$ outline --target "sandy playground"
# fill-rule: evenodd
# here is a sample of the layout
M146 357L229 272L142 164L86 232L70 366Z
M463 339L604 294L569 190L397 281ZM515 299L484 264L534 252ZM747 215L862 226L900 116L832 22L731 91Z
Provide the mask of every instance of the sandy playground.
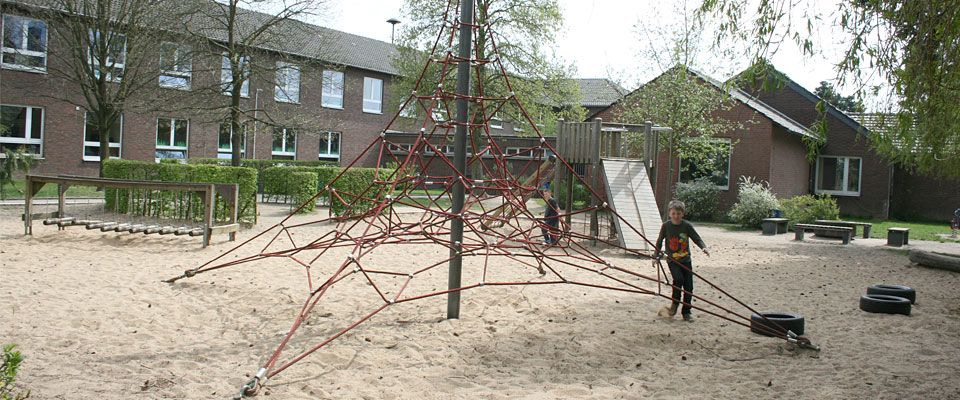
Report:
M806 317L806 335L823 349L819 353L750 332L747 328L698 312L694 323L656 318L657 310L667 301L650 296L564 285L488 286L463 292L461 320L445 320L445 295L393 306L272 378L259 397L286 399L339 398L399 399L496 398L660 398L693 399L734 398L872 399L960 398L960 274L910 265L905 252L884 250L881 239L858 239L848 246L825 240L792 241L792 235L761 236L759 232L735 232L701 226L699 230L714 254L709 258L694 252L695 271L759 310L795 312ZM212 246L201 250L200 238L144 236L35 225L33 237L22 237L21 208L0 208L0 343L16 343L26 357L18 379L38 399L199 399L232 397L277 346L303 303L307 291L303 270L272 260L227 268L170 284L160 282L234 247L224 236L214 237ZM290 346L309 347L321 341L330 327L354 323L375 300L357 291L320 304ZM917 302L910 316L871 314L858 310L859 296L874 283L905 284L918 290ZM420 263L440 254L434 247L400 246L378 257L392 263ZM286 214L287 207L263 206L259 229L272 225ZM619 265L653 273L648 261L606 254ZM435 290L446 286L445 267L417 282ZM911 246L960 253L960 245L912 241ZM500 271L504 280L514 273L529 276L529 269ZM696 294L714 293L697 280ZM241 241L259 231L255 229L239 233ZM337 261L346 250L334 250ZM328 226L315 228L318 237Z

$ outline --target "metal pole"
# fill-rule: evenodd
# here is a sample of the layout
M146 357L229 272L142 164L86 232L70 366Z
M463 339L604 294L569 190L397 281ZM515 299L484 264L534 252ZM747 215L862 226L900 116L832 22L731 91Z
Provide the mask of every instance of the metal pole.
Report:
M473 13L473 0L463 0L461 4L459 56L462 59L458 63L456 92L461 95L456 101L456 119L458 123L455 130L454 147L454 165L458 179L454 180L452 199L452 212L455 216L451 222L451 243L448 282L448 292L447 319L459 319L460 293L461 281L463 226L462 216L465 199L465 191L464 184L466 165L466 145L467 139L468 105L466 98L470 91L470 68Z

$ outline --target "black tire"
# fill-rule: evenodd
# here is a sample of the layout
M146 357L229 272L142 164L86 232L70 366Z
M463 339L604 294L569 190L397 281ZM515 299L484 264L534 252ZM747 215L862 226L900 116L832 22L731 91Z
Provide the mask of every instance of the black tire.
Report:
M898 314L909 315L911 310L911 305L910 300L902 297L879 294L870 294L861 296L860 301L860 309L868 312L875 313Z
M867 294L877 294L901 297L910 300L910 304L915 304L916 298L916 291L908 286L884 284L876 284L874 285L870 285L867 289Z
M766 336L777 336L786 335L787 329L798 335L803 335L805 322L803 317L796 314L780 312L764 312L751 314L751 331Z

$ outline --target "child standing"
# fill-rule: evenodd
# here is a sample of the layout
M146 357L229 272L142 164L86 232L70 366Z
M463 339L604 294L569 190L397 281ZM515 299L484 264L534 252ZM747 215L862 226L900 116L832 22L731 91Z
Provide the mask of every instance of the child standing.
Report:
M691 223L683 219L685 212L685 204L678 200L673 200L668 205L668 215L670 219L662 224L656 244L656 248L653 263L662 256L661 247L666 238L667 253L670 257L668 264L673 280L672 304L668 307L663 307L657 315L671 317L675 315L683 292L683 304L681 315L685 321L692 321L691 314L691 307L693 284L692 261L690 255L689 243L692 239L708 257L709 251Z
M544 245L550 245L557 242L557 229L559 220L558 215L559 206L556 199L552 198L552 192L549 188L542 191L542 198L546 201L546 206L543 220L546 226L541 227L544 238Z

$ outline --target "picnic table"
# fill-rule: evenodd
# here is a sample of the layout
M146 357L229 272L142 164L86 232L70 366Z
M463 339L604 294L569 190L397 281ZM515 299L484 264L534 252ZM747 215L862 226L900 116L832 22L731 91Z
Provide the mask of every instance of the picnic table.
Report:
M852 221L834 220L815 220L815 224L821 225L836 226L840 226L849 227L853 229L852 236L857 236L857 227L863 227L863 231L862 238L869 238L871 232L872 224L870 223ZM821 235L819 231L815 234L822 236L833 236L829 234Z

